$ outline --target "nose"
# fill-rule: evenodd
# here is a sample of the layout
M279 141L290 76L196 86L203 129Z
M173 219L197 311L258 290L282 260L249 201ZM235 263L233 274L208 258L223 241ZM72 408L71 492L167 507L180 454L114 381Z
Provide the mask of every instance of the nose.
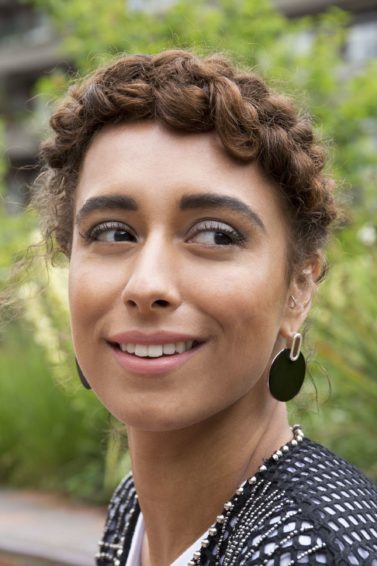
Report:
M147 239L134 253L129 266L128 277L122 292L122 301L126 307L145 315L168 309L173 310L177 308L181 302L177 281L176 263L172 247L161 234Z

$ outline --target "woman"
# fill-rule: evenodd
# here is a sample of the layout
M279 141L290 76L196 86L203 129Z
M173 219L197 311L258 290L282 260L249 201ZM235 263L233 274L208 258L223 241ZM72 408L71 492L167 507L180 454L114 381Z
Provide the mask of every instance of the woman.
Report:
M43 146L45 169L36 201L43 215L45 236L69 257L69 289L72 331L80 378L117 419L127 424L132 471L114 493L97 559L97 565L157 566L207 564L268 565L309 564L377 564L376 488L355 468L305 437L299 426L289 427L285 403L299 391L305 372L299 331L310 309L313 293L324 272L323 248L336 213L331 181L323 175L324 158L308 120L298 115L289 100L273 93L254 73L240 72L220 56L200 58L181 50L150 56L126 56L109 64L72 89L50 121L56 135Z

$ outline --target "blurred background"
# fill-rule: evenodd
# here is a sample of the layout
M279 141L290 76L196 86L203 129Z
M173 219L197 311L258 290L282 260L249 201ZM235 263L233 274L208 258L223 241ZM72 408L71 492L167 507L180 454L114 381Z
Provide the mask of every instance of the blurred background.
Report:
M47 134L49 116L55 102L77 75L89 71L118 52L153 52L172 47L188 47L200 53L216 50L228 53L242 64L256 69L281 91L296 97L301 107L311 112L319 133L329 144L329 169L337 178L347 217L329 245L328 258L331 268L316 297L305 341L310 371L302 394L290 404L291 422L301 422L306 434L337 452L377 481L376 439L377 435L377 76L377 0L195 0L185 1L163 0L0 0L0 291L9 290L9 275L29 245L38 242L37 220L27 208L31 184L38 173L38 144ZM121 426L113 421L91 393L83 390L77 380L69 334L66 288L66 265L61 259L53 269L47 269L42 258L36 258L29 270L16 278L12 292L18 310L3 309L0 339L0 485L55 491L92 502L103 503L129 467L126 438Z

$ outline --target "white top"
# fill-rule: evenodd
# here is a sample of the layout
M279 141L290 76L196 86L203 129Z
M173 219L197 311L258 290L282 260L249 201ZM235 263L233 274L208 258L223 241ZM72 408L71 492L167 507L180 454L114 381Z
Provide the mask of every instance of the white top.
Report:
M126 566L141 566L141 555L144 532L144 521L142 513L140 512L135 529L132 540L129 554L127 559ZM207 532L197 540L176 559L170 566L187 566L188 562L192 559L194 551L200 548L200 541L206 536Z

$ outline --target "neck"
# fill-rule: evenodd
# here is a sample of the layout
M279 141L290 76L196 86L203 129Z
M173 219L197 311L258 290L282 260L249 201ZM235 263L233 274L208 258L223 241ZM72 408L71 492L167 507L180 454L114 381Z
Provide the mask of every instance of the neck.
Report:
M130 428L128 433L134 480L144 518L146 534L143 550L143 566L168 566L189 546L206 531L223 508L224 502L229 499L242 481L253 475L265 459L291 438L285 406L275 401L250 409L250 402L241 402L204 422L183 429L165 432L147 432Z

